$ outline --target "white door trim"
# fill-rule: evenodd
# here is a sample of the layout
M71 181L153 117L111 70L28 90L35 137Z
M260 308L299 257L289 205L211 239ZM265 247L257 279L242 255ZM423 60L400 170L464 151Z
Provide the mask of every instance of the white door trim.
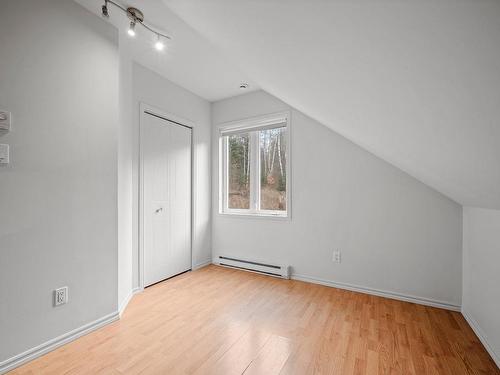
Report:
M193 260L193 254L194 232L193 228L195 222L196 202L194 191L194 186L196 186L196 179L195 166L196 156L193 142L195 134L195 123L171 113L145 103L140 102L139 147L139 220L138 226L139 232L138 238L139 240L138 248L139 252L138 267L139 290L143 290L145 286L144 283L144 200L143 151L143 137L144 119L147 114L146 111L151 115L160 117L166 120L191 129L191 229L191 243L190 247L191 253L191 269L194 269Z

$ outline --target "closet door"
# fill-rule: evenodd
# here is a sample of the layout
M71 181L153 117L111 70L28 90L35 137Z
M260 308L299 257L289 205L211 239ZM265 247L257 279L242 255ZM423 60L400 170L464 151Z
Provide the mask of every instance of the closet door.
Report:
M144 266L144 284L147 286L191 269L191 145L192 129L145 112L141 137L142 150L143 226Z

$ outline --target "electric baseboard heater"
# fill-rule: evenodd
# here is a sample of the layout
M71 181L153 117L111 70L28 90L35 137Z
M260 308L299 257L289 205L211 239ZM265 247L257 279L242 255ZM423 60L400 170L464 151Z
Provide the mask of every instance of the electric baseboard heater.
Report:
M253 261L236 258L232 257L224 256L218 256L219 265L232 268L258 273L280 278L286 279L290 279L290 267L286 265L276 265L258 261Z

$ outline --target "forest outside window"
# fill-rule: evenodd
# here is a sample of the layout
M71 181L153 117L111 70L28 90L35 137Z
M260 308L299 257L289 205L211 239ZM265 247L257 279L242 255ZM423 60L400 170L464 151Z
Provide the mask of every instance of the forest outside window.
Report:
M288 217L290 209L289 174L289 128L288 113L277 114L224 125L220 129L220 213L246 215Z

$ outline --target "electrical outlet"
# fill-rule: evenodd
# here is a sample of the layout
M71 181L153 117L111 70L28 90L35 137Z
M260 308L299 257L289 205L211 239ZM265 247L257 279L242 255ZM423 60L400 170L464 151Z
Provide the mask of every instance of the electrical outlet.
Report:
M65 304L68 302L68 288L67 286L56 289L54 292L54 306L57 306Z
M333 252L332 261L335 263L341 263L341 251L339 250L334 250Z

